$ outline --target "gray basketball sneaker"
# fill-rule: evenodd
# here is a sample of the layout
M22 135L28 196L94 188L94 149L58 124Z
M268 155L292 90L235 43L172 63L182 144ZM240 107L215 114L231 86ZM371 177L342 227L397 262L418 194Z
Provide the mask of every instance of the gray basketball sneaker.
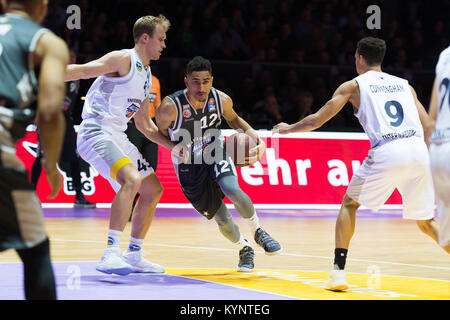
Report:
M239 252L239 262L238 266L237 271L244 272L248 272L253 270L254 268L254 250L249 246L244 246Z
M282 250L281 245L266 232L261 228L258 228L255 233L255 237L254 239L257 244L261 246L265 250L265 254L268 255L275 255L279 254Z

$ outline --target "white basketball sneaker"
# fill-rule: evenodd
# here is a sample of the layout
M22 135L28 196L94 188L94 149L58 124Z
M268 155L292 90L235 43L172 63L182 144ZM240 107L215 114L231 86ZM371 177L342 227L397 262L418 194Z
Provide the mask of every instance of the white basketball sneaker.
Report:
M142 250L134 251L127 251L123 255L123 259L132 266L132 272L137 273L164 273L165 271L164 267L155 263L149 261L143 257Z
M111 274L117 274L123 276L127 275L132 272L132 266L124 261L121 255L119 247L110 247L105 250L102 257L100 262L97 265L96 270L104 273Z
M348 289L349 287L348 282L347 284L346 274L345 270L337 270L335 269L331 271L328 283L326 285L326 289L333 291L342 291Z

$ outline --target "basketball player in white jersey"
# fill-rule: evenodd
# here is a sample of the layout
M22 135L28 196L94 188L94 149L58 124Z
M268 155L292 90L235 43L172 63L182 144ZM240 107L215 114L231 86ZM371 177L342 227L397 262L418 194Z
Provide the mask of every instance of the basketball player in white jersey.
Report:
M111 185L116 192L111 208L107 247L96 269L104 273L126 275L132 272L164 272L164 268L143 258L141 247L151 223L157 203L161 197L163 189L154 171L134 145L129 141L125 133L128 121L133 117L137 128L149 139L172 151L175 144L159 133L158 129L149 116L149 96L151 85L150 61L159 59L165 45L166 34L171 24L162 14L159 17L145 16L140 18L134 23L133 33L135 44L134 48L111 52L96 60L80 65L68 65L66 80L85 79L98 77L87 92L82 114L83 120L79 128L77 146L80 156L97 170ZM121 256L119 245L121 235L128 220L133 200L138 191L141 196L133 212L130 243L126 252Z
M429 113L430 117L435 121L435 129L429 140L430 144L429 151L434 185L435 189L438 215L440 229L439 232L439 243L450 253L450 46L440 54L436 68L436 72L430 104Z
M381 207L397 187L402 196L403 202L403 218L415 220L422 231L438 243L438 223L433 219L434 203L434 193L427 147L424 140L424 130L428 132L432 127L432 121L419 101L414 90L406 80L382 72L381 67L386 48L384 40L367 36L358 42L355 57L356 70L359 76L339 86L331 99L318 111L293 124L280 123L273 128L273 132L283 134L310 131L319 128L341 110L348 101L353 105L355 113L370 140L371 146L367 157L359 169L354 174L344 197L336 224L335 237L335 254L334 267L326 288L336 291L348 289L344 268L349 244L354 231L356 211L361 204L375 211Z

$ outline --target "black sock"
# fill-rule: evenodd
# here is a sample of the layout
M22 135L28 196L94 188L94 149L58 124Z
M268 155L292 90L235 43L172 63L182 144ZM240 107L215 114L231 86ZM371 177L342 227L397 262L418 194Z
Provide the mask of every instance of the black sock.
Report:
M348 249L340 248L336 248L334 252L335 253L334 264L337 265L340 270L344 270L346 262L347 255Z
M38 156L35 160L32 166L31 172L31 176L30 183L34 186L32 187L36 188L39 178L40 177L42 168L41 163L41 156Z
M28 300L56 300L56 289L54 276L50 258L49 240L47 238L44 242L32 248L17 250L20 257L23 262L24 268L24 280L25 298Z

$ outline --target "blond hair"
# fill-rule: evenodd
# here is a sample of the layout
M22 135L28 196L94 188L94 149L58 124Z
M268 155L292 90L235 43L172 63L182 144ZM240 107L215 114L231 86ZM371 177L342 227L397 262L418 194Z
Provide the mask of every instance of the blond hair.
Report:
M138 19L135 23L133 29L133 34L134 42L137 43L142 34L147 33L152 38L155 29L158 24L162 26L166 32L167 32L170 27L170 22L164 15L160 14L158 17L147 15L149 16L144 16Z

